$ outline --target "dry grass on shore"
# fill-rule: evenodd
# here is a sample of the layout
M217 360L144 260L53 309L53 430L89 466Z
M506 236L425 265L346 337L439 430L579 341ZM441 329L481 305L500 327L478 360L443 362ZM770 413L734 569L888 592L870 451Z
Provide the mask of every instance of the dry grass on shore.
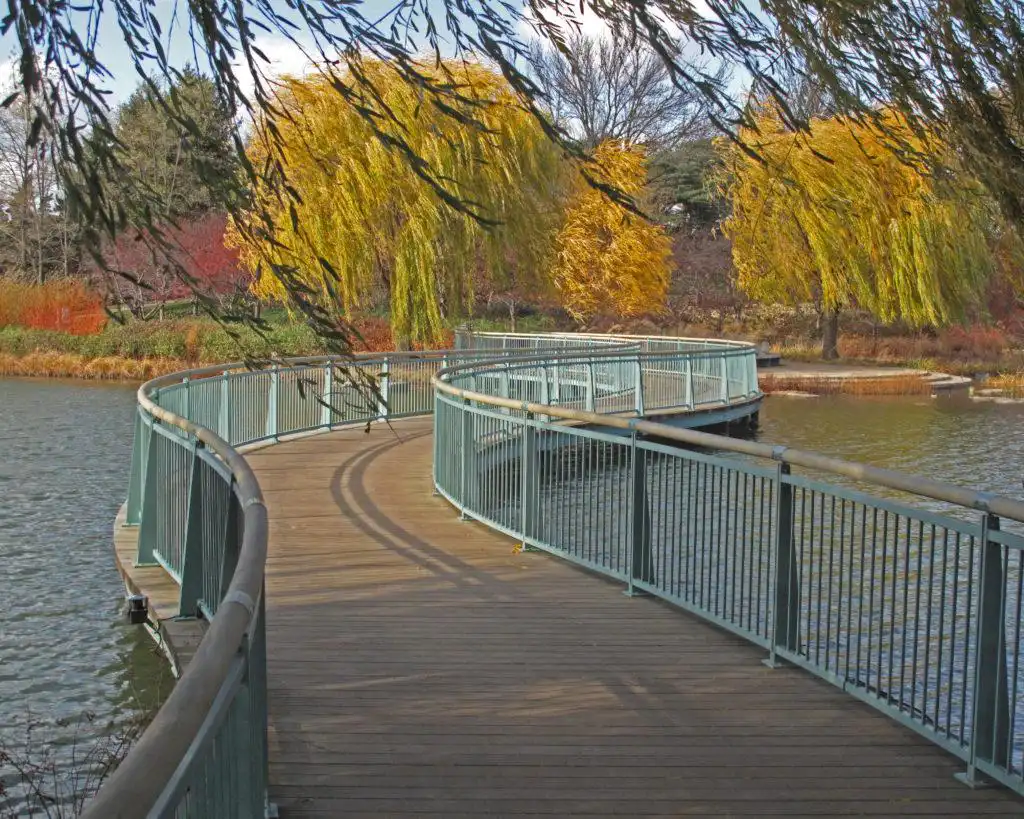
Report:
M932 390L931 386L921 375L905 375L877 377L851 378L847 377L811 376L800 377L759 373L759 384L764 393L801 392L817 395L832 395L836 394L873 396L931 395Z
M993 389L1002 390L1007 396L1015 398L1024 398L1024 372L1017 372L999 375L991 377L985 380L982 386L986 389Z
M75 353L43 352L33 352L22 356L0 353L0 376L66 378L115 381L144 381L162 375L189 368L189 364L183 360L168 358L153 358L135 359L112 356L89 358Z

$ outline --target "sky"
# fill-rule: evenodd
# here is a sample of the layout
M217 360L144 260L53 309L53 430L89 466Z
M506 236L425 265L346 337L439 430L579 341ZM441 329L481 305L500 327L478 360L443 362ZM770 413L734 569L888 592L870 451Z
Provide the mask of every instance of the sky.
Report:
M126 101L141 81L132 63L124 37L119 28L112 3L106 3L99 27L97 52L112 76L104 85L110 93L111 108ZM185 0L153 0L152 13L158 15L165 33L163 43L175 64L197 63L187 28L187 5ZM301 47L280 33L260 32L255 39L255 46L269 58L269 74L301 75L315 69ZM0 37L0 86L11 86L17 53L13 37ZM572 6L585 34L596 37L609 37L608 28L590 11L574 2ZM393 8L395 0L361 0L356 5L367 20L380 18ZM519 21L518 30L525 41L537 36L526 21ZM440 10L440 0L427 0L427 5L436 11ZM277 8L286 13L286 0L273 0ZM78 14L84 29L86 21L85 14ZM313 41L300 38L300 42L309 47ZM444 15L437 14L435 18L442 25ZM239 66L240 75L249 73L243 66ZM209 71L199 59L200 70ZM705 0L696 0L699 7Z

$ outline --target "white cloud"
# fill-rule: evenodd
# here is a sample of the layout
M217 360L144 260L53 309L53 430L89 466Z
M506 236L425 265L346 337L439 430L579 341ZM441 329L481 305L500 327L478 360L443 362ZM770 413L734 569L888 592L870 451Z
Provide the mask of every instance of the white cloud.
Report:
M299 77L303 77L316 70L316 64L310 57L316 52L310 48L305 49L282 35L263 35L254 37L254 46L267 57L266 63L254 55L258 63L258 68L265 82L285 75ZM249 67L238 59L234 65L244 93L248 96L252 94L255 82Z

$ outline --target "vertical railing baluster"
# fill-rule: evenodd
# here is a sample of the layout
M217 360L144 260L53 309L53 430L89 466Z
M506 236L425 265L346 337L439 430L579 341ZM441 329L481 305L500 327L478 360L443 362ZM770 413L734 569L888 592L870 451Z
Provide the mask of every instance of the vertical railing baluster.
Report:
M1009 760L1007 750L1010 721L1005 633L1006 611L1005 580L1003 562L1003 546L989 537L991 533L1000 530L1000 519L989 513L984 515L981 527L981 580L977 606L977 643L972 722L967 772L957 776L972 787L980 784L977 769L978 763L986 763L1000 770L1006 770Z
M796 653L799 649L798 632L800 608L800 591L798 565L793 535L795 504L792 485L787 479L790 473L789 464L781 463L778 468L776 480L775 583L773 627L770 654L766 664L774 668L778 663L777 652L781 651Z
M729 404L729 390L728 377L727 358L724 352L719 358L720 371L721 377L719 398L724 405Z
M597 396L595 370L595 362L593 358L589 358L586 364L586 411L595 413Z

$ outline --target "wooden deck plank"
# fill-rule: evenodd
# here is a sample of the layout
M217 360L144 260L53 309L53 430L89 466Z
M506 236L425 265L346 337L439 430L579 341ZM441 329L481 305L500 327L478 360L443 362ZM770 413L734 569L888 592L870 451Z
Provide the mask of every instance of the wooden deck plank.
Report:
M621 587L544 554L514 552L514 541L475 523L462 522L449 504L430 493L431 422L423 419L291 441L249 454L270 508L271 538L267 580L272 794L285 819L326 816L623 816L1024 815L1024 800L999 787L975 792L952 780L962 764L918 736L802 670L765 668L760 650L661 602L621 595Z

